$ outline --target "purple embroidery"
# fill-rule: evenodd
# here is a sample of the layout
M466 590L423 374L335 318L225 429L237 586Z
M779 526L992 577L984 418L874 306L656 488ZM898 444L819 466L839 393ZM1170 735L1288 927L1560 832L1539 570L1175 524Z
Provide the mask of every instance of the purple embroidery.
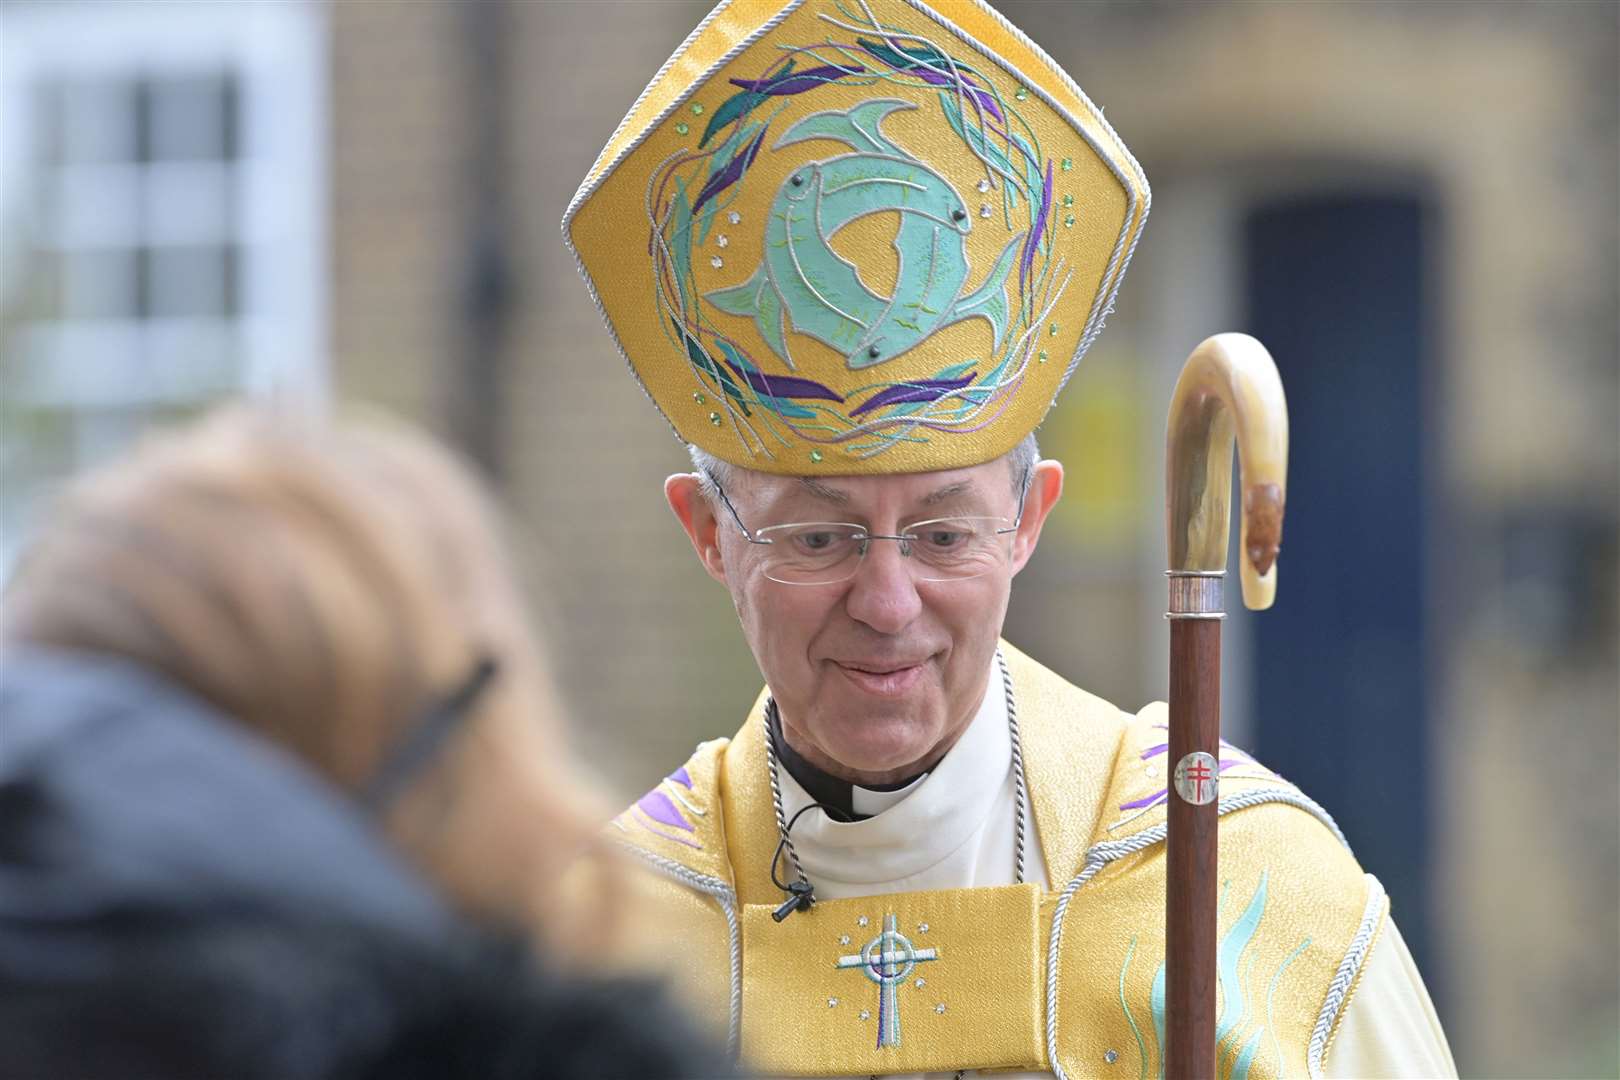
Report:
M1120 810L1129 810L1147 806L1158 802L1167 798L1168 788L1153 794L1119 805Z
M1044 233L1051 205L1053 182L1053 170L1052 161L1047 159L1041 205L1034 226L1026 239L1024 248L1020 261L1020 290L1024 289L1033 261L1036 249Z
M848 69L832 66L813 68L791 75L792 64L788 63L788 71L776 77L752 80L735 78L728 80L731 84L754 93L773 96L792 95L808 91L847 74L863 74L865 69L855 65Z
M762 129L751 144L745 149L738 152L720 172L710 177L701 190L692 207L691 214L695 218L705 203L739 180L757 155L767 131Z
M636 805L650 818L661 823L689 832L695 831L693 826L685 820L672 800L655 788L642 797Z
M744 368L728 359L726 363L734 371L745 379L753 389L765 396L779 398L824 399L842 403L844 398L824 385L808 379L792 376L768 375L758 369Z
M1140 759L1144 760L1167 751L1169 743L1165 742L1151 746L1142 752ZM1251 761L1255 761L1247 752L1221 739L1220 746L1223 750Z
M890 38L881 43L864 38L857 38L857 43L867 52L896 70L916 76L933 85L951 86L968 95L997 120L1004 123L1005 119L992 94L981 88L965 73L957 77L930 66L935 64L947 66L951 63L945 55L935 48L906 48L897 46Z
M694 785L686 767L684 765L668 776L668 779L678 782L690 790L692 790Z
M969 385L976 377L977 371L971 371L965 375L954 379L926 379L898 384L885 389L852 410L850 416L856 416L876 408L897 404L933 401L953 391Z
M948 75L921 67L910 69L910 73L934 85L947 86L957 85L999 122L1005 122L1004 117L991 94L984 90L978 89L968 76L962 76L959 84Z
M638 817L634 819L638 825L650 832L662 838L699 850L704 850L701 844L687 839L675 834L667 832L657 827L649 821Z

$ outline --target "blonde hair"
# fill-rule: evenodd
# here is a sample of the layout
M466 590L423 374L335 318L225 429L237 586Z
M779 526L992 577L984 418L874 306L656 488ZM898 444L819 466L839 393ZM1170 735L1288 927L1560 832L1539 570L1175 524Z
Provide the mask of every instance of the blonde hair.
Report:
M567 765L556 697L520 600L518 584L492 501L461 465L423 436L381 420L327 426L234 407L149 441L127 460L88 475L66 491L24 555L6 591L0 633L6 639L118 656L156 670L215 706L224 715L296 754L340 788L356 793L422 718L488 657L500 668L456 733L383 819L389 837L461 906L476 913L540 924L553 939L577 939L576 930L549 899L548 885L589 841L602 817L597 796Z

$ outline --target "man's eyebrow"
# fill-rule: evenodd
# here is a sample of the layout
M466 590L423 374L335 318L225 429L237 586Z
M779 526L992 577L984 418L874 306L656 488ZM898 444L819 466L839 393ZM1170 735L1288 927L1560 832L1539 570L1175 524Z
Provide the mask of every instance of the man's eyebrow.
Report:
M848 504L850 498L847 493L827 486L812 477L799 477L799 481L803 489L822 500L842 506ZM961 481L944 486L921 499L921 505L932 506L973 491L975 486L972 481Z
M922 505L932 506L973 490L974 484L970 481L960 481L934 491L921 500Z
M821 499L841 506L849 503L849 494L826 486L813 478L807 477L799 477L800 482L804 489Z

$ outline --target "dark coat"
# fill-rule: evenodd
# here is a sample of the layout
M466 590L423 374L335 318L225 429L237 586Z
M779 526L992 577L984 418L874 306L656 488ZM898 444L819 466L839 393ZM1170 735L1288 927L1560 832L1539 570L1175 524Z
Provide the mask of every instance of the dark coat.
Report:
M542 971L521 937L466 925L382 844L363 811L292 757L230 723L199 700L141 668L103 658L52 651L9 649L0 660L0 1077L166 1077L319 1078L708 1076L724 1070L720 1058L691 1038L658 993L646 985L568 979Z

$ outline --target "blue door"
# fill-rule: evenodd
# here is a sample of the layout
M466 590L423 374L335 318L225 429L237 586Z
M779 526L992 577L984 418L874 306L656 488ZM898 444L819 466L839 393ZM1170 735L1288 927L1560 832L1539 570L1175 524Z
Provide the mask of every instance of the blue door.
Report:
M1429 970L1428 883L1432 789L1424 655L1424 596L1426 413L1423 405L1433 320L1424 275L1425 209L1414 198L1334 196L1260 204L1245 220L1247 327L1272 350L1281 371L1289 406L1292 438L1278 601L1274 610L1254 620L1256 751L1266 763L1320 801L1339 822L1363 865L1385 883L1399 924L1422 969Z

